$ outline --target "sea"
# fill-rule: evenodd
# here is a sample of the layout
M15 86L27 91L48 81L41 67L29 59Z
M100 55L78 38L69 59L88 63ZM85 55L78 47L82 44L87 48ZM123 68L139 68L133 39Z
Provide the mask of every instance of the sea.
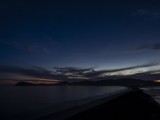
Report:
M128 89L129 88L118 86L10 86L6 87L0 87L0 120L30 120L46 114L49 113L53 113L67 109L71 108L75 106L86 104L95 100L100 99L106 98L112 95L121 93L122 92Z
M9 86L5 87L0 87L0 120L31 120L40 116L42 116L49 113L55 113L59 111L61 111L80 105L86 104L99 99L108 98L113 95L121 93L127 90L128 89L127 87L115 86ZM144 92L150 95L160 104L160 87L144 87L146 88L141 88Z

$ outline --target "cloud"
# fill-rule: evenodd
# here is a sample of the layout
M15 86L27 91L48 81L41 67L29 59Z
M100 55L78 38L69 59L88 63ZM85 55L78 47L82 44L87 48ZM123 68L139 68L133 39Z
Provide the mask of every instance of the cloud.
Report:
M156 71L148 71L142 72L144 71L139 71L139 73L129 74L126 73L126 75L122 74L116 74L112 76L106 74L108 74L122 72L129 70L133 71L137 69L144 68L148 68L153 67L159 65L156 63L150 63L148 64L140 65L123 68L110 70L102 70L96 71L92 69L94 68L84 68L66 67L63 68L55 67L51 69L48 69L40 67L34 66L30 68L25 68L9 66L0 66L0 73L1 75L5 74L7 77L6 79L8 80L19 81L20 79L19 77L16 77L18 78L11 76L9 79L9 74L14 74L18 76L23 76L25 77L21 78L23 80L27 81L27 79L31 81L38 81L36 82L44 81L48 82L55 81L73 81L92 80L101 80L109 78L113 78L132 77L142 77L146 78L145 75L148 76L146 75L151 76L147 78L153 77L153 73L157 75L157 78L159 73L156 73ZM0 81L1 80L5 78L0 77ZM7 75L8 73L8 76ZM106 75L103 75L104 74Z
M56 68L52 70L50 70L43 68L39 67L35 67L35 66L31 68L24 68L9 66L10 67L2 66L0 67L0 71L1 75L3 73L13 73L15 74L28 76L33 78L37 78L37 80L40 79L56 80L69 81L74 79L72 78L76 79L77 76L77 79L81 77L81 78L85 78L81 75L83 75L83 72L90 70L88 69L68 68Z
M41 78L50 79L57 78L58 76L55 77L51 72L51 71L48 70L43 68L38 67L28 68L13 67L9 66L11 67L0 67L0 72L3 73L1 72L6 73L12 73L22 75L33 77L37 78Z
M152 44L148 45L150 44L143 45L139 47L138 47L134 50L139 50L137 51L142 50L160 50L160 43L153 43L155 44Z
M106 72L115 72L127 70L130 70L139 68L150 67L158 65L158 63L150 63L146 64L134 66L123 68L111 70L106 70Z
M147 17L153 20L160 18L160 11L156 10L149 10L143 9L139 9L133 13L134 16Z
M155 45L154 43L151 47L151 49L156 50L160 50L160 43L156 43Z
M136 70L143 68L148 68L153 67L158 65L158 63L150 63L148 64L134 66L123 68L118 69L106 70L102 70L93 72L89 72L84 74L85 77L88 77L94 80L104 79L107 78L111 78L115 76L118 77L127 76L131 75L125 71L132 71L134 74L134 71L138 71ZM112 77L111 74L112 74L114 73L114 74ZM141 72L140 70L139 72ZM136 72L135 73L136 75Z
M146 72L138 73L131 75L123 76L119 75L113 77L115 78L133 78L147 80L159 80L160 78L160 70L153 70Z
M88 68L86 69L73 67L64 67L62 68L56 67L53 68L57 71L55 72L59 72L63 74L68 73L82 74L86 72L88 72L92 70L94 68Z

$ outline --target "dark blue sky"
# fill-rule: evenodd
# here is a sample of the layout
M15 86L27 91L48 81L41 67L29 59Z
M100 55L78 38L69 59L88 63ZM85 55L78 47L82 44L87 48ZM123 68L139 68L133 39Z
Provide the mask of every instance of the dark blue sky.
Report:
M160 18L160 2L156 0L83 0L79 1L71 0L18 0L5 0L0 2L0 51L0 66L11 66L25 68L36 66L48 69L55 67L60 67L93 68L96 70L127 68L127 67L136 66L153 63L158 63L160 59ZM156 70L158 69L158 65L156 65Z

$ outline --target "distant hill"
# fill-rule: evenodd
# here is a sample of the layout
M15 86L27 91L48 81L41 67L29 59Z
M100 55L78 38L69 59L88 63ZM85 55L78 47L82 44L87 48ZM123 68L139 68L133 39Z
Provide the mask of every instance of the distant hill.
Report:
M56 84L35 84L27 82L19 82L14 85L16 86L52 86Z
M124 78L122 79L118 79L114 80L110 79L106 80L94 81L88 81L74 82L70 83L66 82L57 83L56 85L79 85L94 86L126 86L135 87L152 86L156 86L160 85L160 84L156 83L152 81L147 81L136 79L128 78Z
M15 84L17 85L15 86L30 86L34 85L34 84L26 82L19 82Z
M129 78L124 78L122 79L117 79L115 80L111 79L96 81L87 81L75 82L69 83L71 82L62 82L55 84L36 84L25 82L19 82L15 85L18 86L62 86L66 85L79 86L121 86L136 87L141 87L152 86L156 86L160 85L160 84L156 83L152 81L146 81L137 79Z

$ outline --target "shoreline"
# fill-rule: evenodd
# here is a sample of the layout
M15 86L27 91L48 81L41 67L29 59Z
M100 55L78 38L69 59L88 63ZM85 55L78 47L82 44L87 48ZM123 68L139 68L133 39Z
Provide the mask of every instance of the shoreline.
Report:
M127 93L131 91L131 89L130 88L126 88L126 90L121 90L121 92L116 93L112 95L104 96L100 97L97 99L90 101L86 102L88 103L77 105L76 106L74 105L73 107L62 110L61 111L48 113L33 119L31 120L53 120L51 119L58 120L64 120L79 113L92 108L100 105L105 103L109 101L117 98L118 97L122 96L122 95Z
M85 104L68 109L58 112L54 113L50 113L43 116L41 116L32 120L67 120L77 120L92 119L97 118L95 119L109 118L116 117L116 114L125 118L125 117L129 117L125 119L123 120L132 120L132 116L127 116L130 115L132 115L134 119L138 119L138 117L143 118L141 119L145 118L144 120L159 120L160 110L160 104L157 103L152 97L147 94L146 94L141 90L137 88L128 88L128 89L120 93L112 95L108 97L104 97L104 98L93 101L87 104ZM149 117L148 118L146 117L145 116L145 115ZM112 119L114 120L118 119L117 117L116 119ZM119 112L117 110L118 108ZM123 112L123 113L120 112L124 111Z
M100 105L82 112L75 115L67 119L68 120L73 120L96 119L107 120L105 119L112 120L122 119L125 120L160 120L160 104L154 100L151 96L145 93L141 90L138 88L131 88L133 89L129 92L120 96L117 98Z
M89 87L83 87L79 86L79 87L75 86L71 87L65 86L67 87L61 86L62 87L57 86L59 87L32 87L28 88L24 87L10 87L6 89L6 88L1 89L1 91L5 91L5 94L2 94L2 99L1 103L5 103L1 105L1 114L0 119L5 120L12 120L10 119L19 120L29 120L34 119L41 116L52 113L57 113L58 111L62 111L67 110L76 106L80 106L84 104L88 104L96 100L105 98L114 94L116 94L126 90L128 88L122 86L102 87L93 86ZM17 91L18 91L17 96L12 96L12 94L16 92ZM5 99L8 97L10 99ZM30 92L33 91L32 93ZM12 103L10 102L13 101Z

